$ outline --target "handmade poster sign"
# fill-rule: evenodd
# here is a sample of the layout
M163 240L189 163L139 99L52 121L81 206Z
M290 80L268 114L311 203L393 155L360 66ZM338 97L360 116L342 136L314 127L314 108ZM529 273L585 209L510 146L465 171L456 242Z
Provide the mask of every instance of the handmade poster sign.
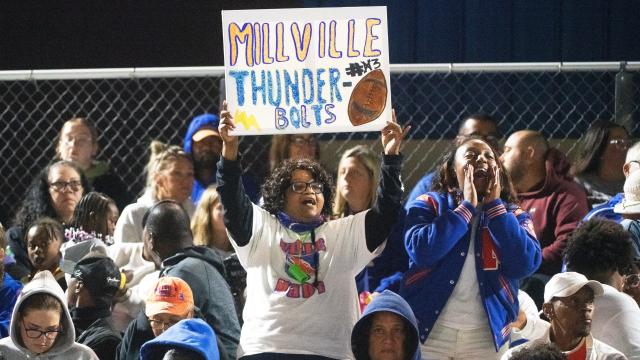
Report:
M391 117L391 112L386 7L353 7L349 8L322 8L222 11L226 94L229 109L234 117L237 134L246 135L372 131L380 130Z

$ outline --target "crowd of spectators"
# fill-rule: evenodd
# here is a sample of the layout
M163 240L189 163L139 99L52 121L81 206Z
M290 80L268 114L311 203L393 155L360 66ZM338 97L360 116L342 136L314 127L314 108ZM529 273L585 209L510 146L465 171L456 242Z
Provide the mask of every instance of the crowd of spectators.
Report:
M0 358L93 359L373 359L640 359L640 170L640 142L632 146L627 129L611 121L595 120L580 140L578 156L572 162L535 128L501 135L494 117L484 113L464 117L452 145L406 196L401 178L403 140L411 127L399 125L394 115L379 132L382 154L363 144L334 155L339 161L336 169L328 169L319 162L322 143L316 135L300 133L272 137L268 173L263 181L243 170L240 137L234 135L235 122L225 102L219 115L201 114L190 120L183 144L150 143L145 189L136 201L106 160L98 160L100 132L89 119L75 116L62 124L51 163L35 176L7 230L0 223Z

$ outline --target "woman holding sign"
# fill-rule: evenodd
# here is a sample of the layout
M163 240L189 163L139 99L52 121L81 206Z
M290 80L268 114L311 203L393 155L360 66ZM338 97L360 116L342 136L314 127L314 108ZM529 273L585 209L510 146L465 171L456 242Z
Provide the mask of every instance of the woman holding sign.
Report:
M221 111L219 131L223 140L222 156L218 165L218 189L225 211L225 222L240 261L247 271L247 299L243 314L244 319L238 356L247 359L294 359L298 358L341 359L352 357L348 339L359 314L357 294L354 278L369 262L379 254L401 207L402 187L400 176L401 159L400 146L409 126L403 130L394 118L380 131L385 155L381 167L382 174L375 205L369 210L348 217L329 221L333 191L329 175L316 161L307 159L286 161L273 171L263 187L264 209L252 204L244 192L240 179L242 171L238 154L238 138L230 132L236 128L225 102Z

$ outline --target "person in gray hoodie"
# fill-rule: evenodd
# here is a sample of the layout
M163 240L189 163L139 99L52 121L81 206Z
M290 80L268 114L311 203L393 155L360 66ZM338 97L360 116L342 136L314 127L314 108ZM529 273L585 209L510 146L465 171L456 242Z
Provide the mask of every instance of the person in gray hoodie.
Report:
M351 347L356 360L378 360L382 359L395 360L421 360L421 354L419 347L417 321L409 305L402 297L391 291L386 290L373 298L373 299L366 307L361 317L353 328L351 336Z
M0 359L6 360L21 359L51 359L98 360L97 356L89 347L75 342L75 330L66 303L63 291L53 276L49 271L43 271L36 274L33 278L22 290L13 311L10 329L10 336L0 340Z

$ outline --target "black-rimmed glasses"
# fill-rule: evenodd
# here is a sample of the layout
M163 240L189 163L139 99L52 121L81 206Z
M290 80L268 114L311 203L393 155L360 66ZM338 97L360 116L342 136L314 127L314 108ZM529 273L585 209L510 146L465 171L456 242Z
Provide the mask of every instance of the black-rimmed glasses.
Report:
M290 188L291 186L292 191L302 194L303 193L309 188L316 194L321 193L323 190L323 184L318 182L313 181L308 183L302 182L295 182L291 183Z
M83 187L81 181L75 180L67 182L63 181L59 181L55 182L49 184L50 188L51 188L56 191L59 192L65 191L67 188L74 192L79 190Z
M55 339L58 335L63 333L63 329L40 331L42 330L34 329L27 328L25 325L23 320L22 323L24 329L27 336L28 337L32 339L37 339L44 335L47 339L51 340Z

